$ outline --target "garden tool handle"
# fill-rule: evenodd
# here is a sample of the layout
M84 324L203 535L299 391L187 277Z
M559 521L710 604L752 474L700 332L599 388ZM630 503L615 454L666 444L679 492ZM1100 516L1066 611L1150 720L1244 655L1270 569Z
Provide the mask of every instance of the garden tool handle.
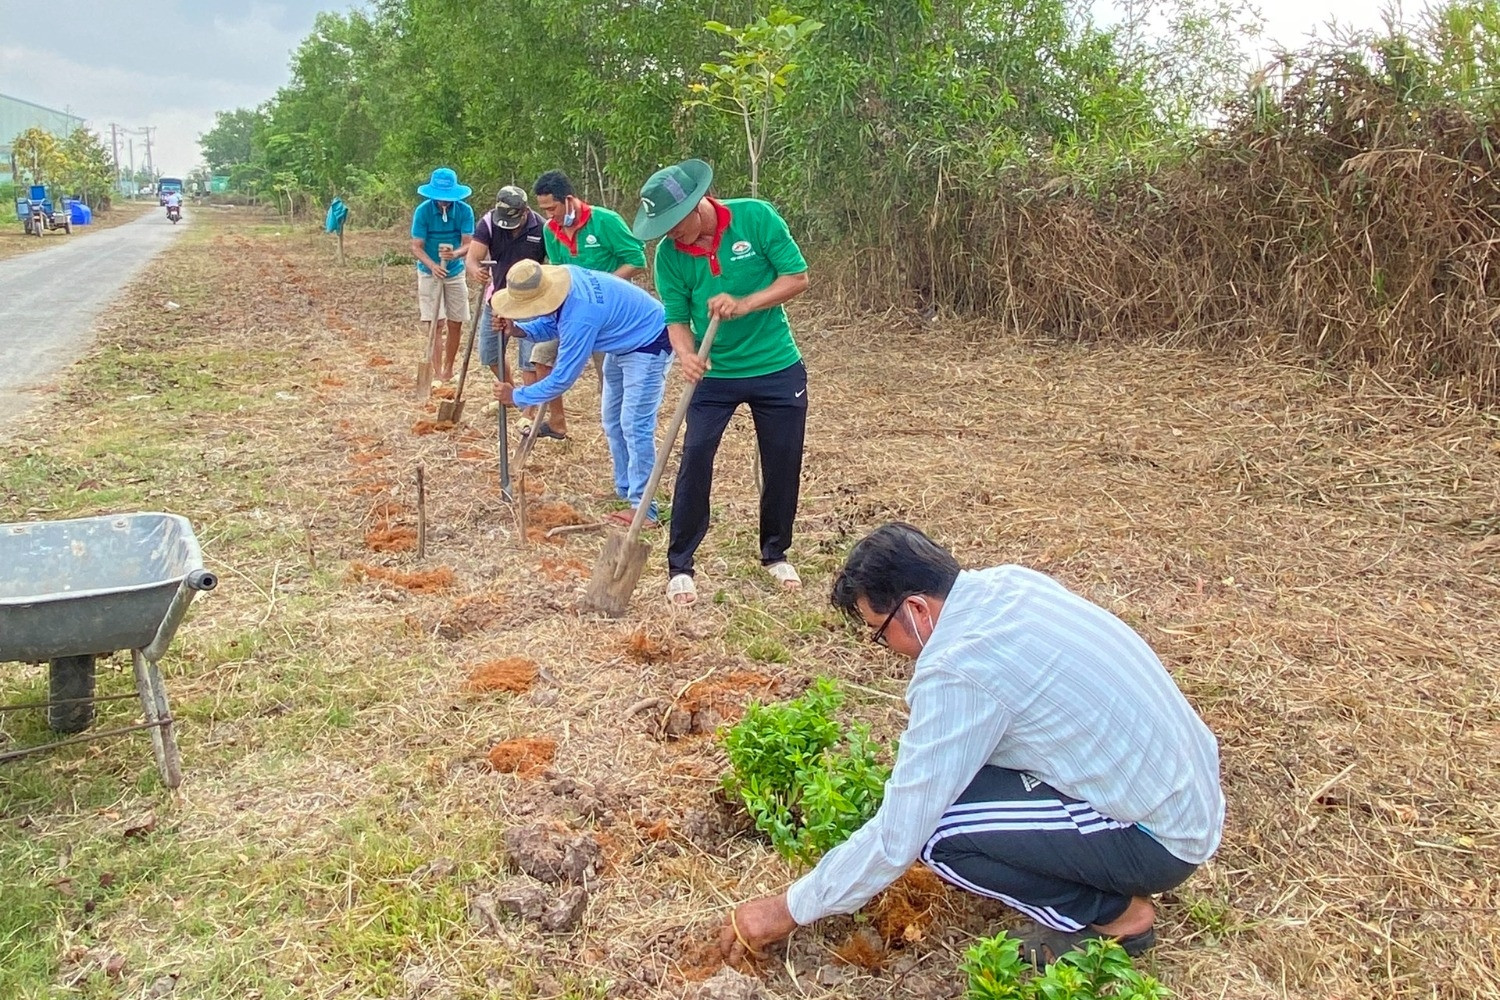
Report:
M484 288L481 288L476 296L471 302L471 324L468 331L467 341L456 385L453 401L456 407L462 400L469 366L475 339L477 335Z
M694 382L682 394L658 451L651 475L630 524L627 534L627 546L638 540L648 512L663 474L668 456L674 446L697 386ZM707 360L719 325L719 316L714 316L710 320L697 353L699 360Z

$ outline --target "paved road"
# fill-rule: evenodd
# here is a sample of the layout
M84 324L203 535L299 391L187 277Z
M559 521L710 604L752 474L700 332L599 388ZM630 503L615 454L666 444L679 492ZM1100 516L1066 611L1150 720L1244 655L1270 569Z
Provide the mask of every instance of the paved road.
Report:
M50 232L41 238L47 248L0 261L0 438L21 414L37 403L47 382L86 351L92 339L94 322L103 309L182 228L191 224L191 212L175 227L166 219L164 210L157 210L129 223L84 235L76 228L73 236Z

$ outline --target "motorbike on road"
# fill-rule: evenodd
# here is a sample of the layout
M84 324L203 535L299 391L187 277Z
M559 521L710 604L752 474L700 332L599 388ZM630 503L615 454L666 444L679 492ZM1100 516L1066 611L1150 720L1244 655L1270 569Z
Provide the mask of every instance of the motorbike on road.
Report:
M166 210L167 216L174 225L181 219L181 208L177 205L167 205Z

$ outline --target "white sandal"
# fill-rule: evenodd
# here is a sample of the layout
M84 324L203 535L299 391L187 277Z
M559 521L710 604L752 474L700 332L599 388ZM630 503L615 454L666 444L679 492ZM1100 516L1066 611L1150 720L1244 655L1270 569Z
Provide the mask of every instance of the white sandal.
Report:
M801 588L801 579L795 568L789 562L781 561L765 566L766 571L781 584L785 590L795 590Z
M694 578L686 574L675 574L668 580L667 595L669 603L678 607L687 607L697 602L697 593Z

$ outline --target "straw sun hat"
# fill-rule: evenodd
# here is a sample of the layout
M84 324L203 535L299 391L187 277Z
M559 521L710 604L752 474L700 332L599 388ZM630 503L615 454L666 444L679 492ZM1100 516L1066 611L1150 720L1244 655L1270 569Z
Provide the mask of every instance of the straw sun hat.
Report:
M520 320L530 319L553 312L563 303L571 288L571 275L565 266L542 265L533 260L525 259L515 263L507 273L505 286L491 297L491 307L494 313L507 319Z

